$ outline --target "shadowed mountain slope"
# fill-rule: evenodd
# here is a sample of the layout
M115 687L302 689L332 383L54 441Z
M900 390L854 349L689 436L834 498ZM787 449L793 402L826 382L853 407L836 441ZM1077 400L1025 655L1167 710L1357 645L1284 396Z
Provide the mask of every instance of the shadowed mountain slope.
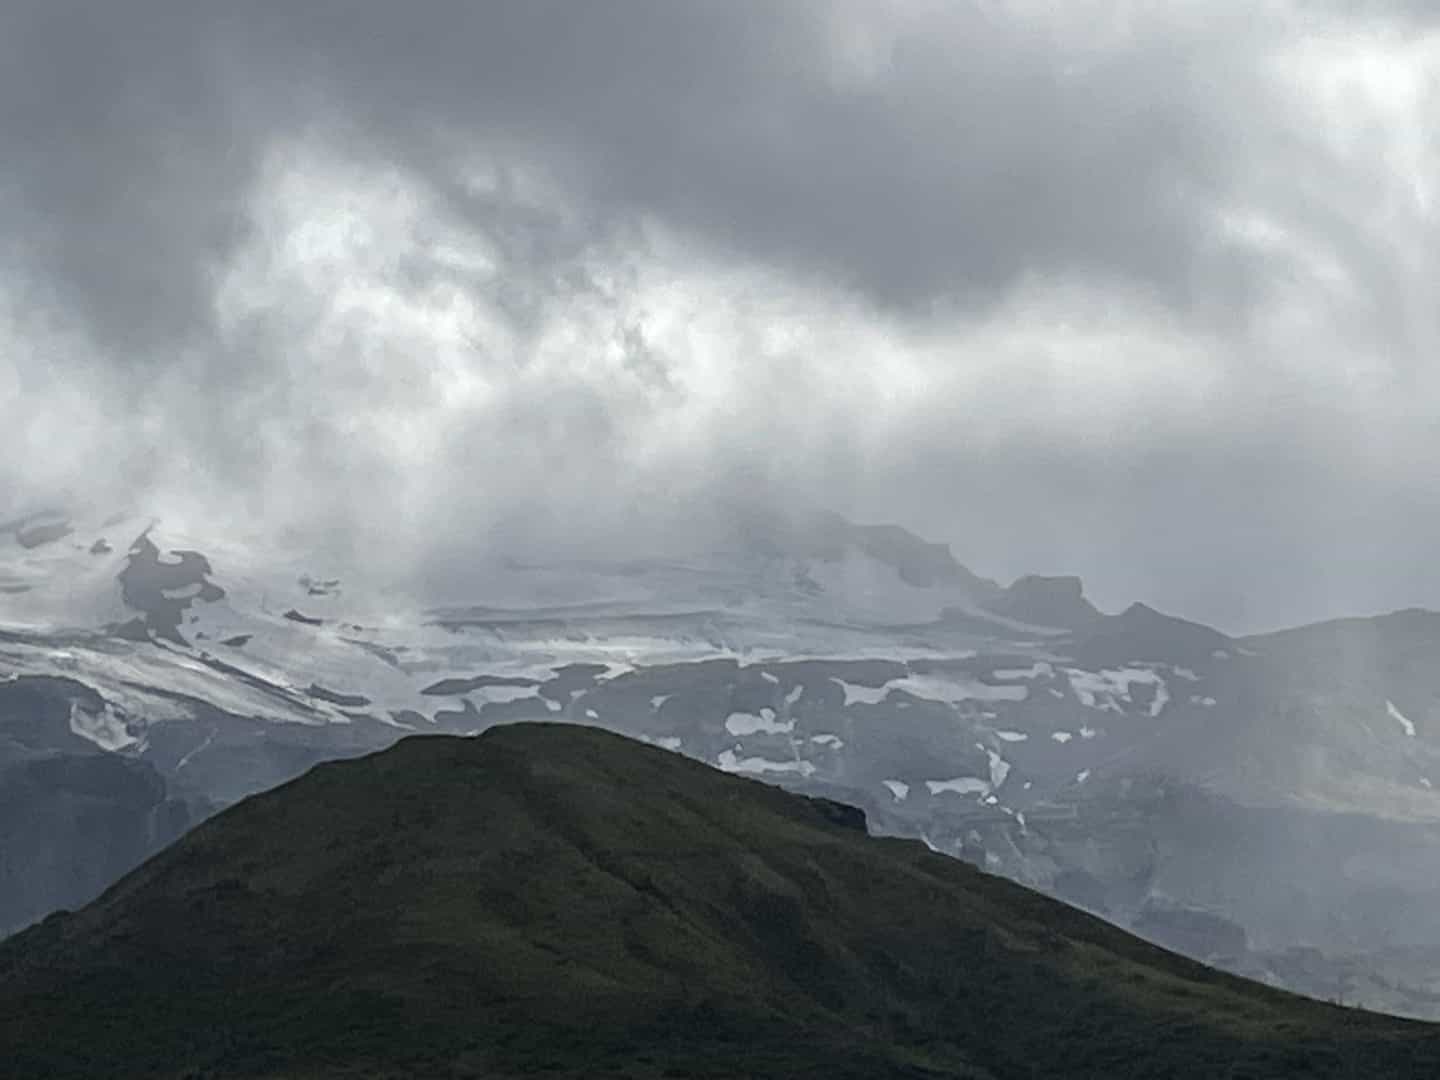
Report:
M495 728L477 738L415 737L367 758L321 765L283 787L242 802L192 832L77 913L55 916L0 946L0 1056L15 1076L518 1076L825 1077L1432 1076L1440 1072L1440 1029L1301 999L1187 962L1059 903L905 840L868 838L859 811L724 774L677 755L589 727L521 724Z

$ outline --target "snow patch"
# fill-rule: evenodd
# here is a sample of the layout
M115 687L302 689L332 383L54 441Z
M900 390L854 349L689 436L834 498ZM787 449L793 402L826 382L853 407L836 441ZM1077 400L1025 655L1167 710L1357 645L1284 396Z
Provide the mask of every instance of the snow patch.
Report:
M1027 733L1007 730L1001 730L996 732L997 737L1003 741L1008 742L1020 742L1027 741L1029 737Z
M535 700L537 696L533 686L483 686L467 692L465 698L480 704L495 703L507 703L520 700Z
M1415 737L1416 733L1416 728L1413 722L1404 715L1391 701L1387 700L1386 703L1387 714L1394 720L1401 725L1406 735L1410 737Z
M990 785L987 781L974 777L960 777L948 780L926 780L926 785L932 795L936 795L947 792L962 794L979 794L984 795L990 793Z
M1076 774L1076 783L1083 783L1088 779L1091 774L1089 769L1085 769Z
M90 741L105 750L115 752L135 744L140 740L131 735L111 705L106 703L99 712L92 713L72 702L70 710L69 727L73 733Z
M1028 697L1029 686L1019 685L992 686L976 679L954 676L924 675L911 675L896 682L895 686L917 697L952 704L970 700L993 701L1024 701Z
M1002 758L1000 754L992 750L986 750L990 771L990 782L992 789L998 789L1003 785L1011 770L1011 765Z
M790 734L795 728L795 720L777 721L773 710L765 708L757 715L745 713L731 713L725 723L725 728L730 735L737 737L758 734Z
M889 683L877 688L849 683L838 679L832 680L839 684L844 692L844 706L849 706L856 703L871 705L880 703L889 694Z
M836 750L840 749L844 746L844 742L838 735L827 733L822 733L811 737L810 741L813 743L830 747Z
M734 750L725 750L717 758L720 769L727 772L763 774L768 773L796 773L804 777L812 775L816 770L815 766L807 761L796 760L784 762L777 762L757 757L740 758Z
M1150 717L1157 717L1171 699L1166 683L1156 672L1147 668L1123 668L1093 672L1067 668L1071 688L1085 707L1124 713L1120 701L1130 702L1131 687L1138 684L1154 686L1155 692L1148 710Z
M1008 680L1031 679L1054 676L1054 666L1047 662L1040 661L1027 668L996 669L992 673L993 677Z
M1056 731L1051 734L1051 738L1058 743L1064 744L1070 742L1073 736L1069 731Z
M908 795L910 788L908 784L898 780L885 780L881 782L890 792L896 802L904 801Z

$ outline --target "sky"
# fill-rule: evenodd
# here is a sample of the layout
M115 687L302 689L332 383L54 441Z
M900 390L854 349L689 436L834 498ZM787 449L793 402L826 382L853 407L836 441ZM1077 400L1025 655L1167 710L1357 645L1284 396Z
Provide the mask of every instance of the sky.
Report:
M1440 606L1440 291L1440 15L1429 2L1073 1L460 1L0 0L0 506L140 504L202 526L283 532L347 558L425 567L431 580L481 550L641 549L718 504L824 508L943 540L979 574L1079 573L1102 609L1140 601L1237 632L1416 605Z

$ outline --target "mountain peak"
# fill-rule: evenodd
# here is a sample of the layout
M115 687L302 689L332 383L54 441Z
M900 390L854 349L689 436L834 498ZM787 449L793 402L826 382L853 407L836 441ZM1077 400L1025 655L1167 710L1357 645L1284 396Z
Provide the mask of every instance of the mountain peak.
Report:
M1034 625L1078 630L1100 618L1101 614L1084 596L1083 583L1078 576L1055 576L1027 575L1018 579L988 606L990 611Z

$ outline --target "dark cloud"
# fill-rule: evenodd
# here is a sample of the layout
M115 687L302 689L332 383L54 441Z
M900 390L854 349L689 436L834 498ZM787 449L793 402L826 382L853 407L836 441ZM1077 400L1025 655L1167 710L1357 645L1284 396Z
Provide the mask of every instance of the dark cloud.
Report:
M1244 262L1203 251L1208 209L1226 183L1228 134L1252 44L1228 40L1244 26L1228 19L1201 36L1075 51L1043 25L1023 25L978 6L885 19L875 5L468 3L433 0L416 8L352 2L222 6L151 1L111 8L85 3L20 5L7 18L6 142L17 149L14 183L34 261L69 286L107 335L151 343L203 314L208 273L244 232L242 197L269 138L307 128L390 155L443 188L477 143L545 164L582 200L608 213L652 214L705 232L709 242L742 257L776 260L908 308L989 300L1024 273L1071 269L1117 274L1186 305L1243 291ZM1196 276L1197 259L1213 262L1217 281Z
M1236 626L1431 597L1421 553L1440 533L1424 461L1440 446L1424 414L1440 320L1435 302L1437 41L1423 5L772 3L371 2L16 2L0 13L0 396L0 497L37 499L59 486L112 499L118 491L309 529L345 546L384 504L394 553L445 569L481 538L629 537L640 509L720 492L892 518L948 539L983 572L1085 571L1109 602L1139 595Z

